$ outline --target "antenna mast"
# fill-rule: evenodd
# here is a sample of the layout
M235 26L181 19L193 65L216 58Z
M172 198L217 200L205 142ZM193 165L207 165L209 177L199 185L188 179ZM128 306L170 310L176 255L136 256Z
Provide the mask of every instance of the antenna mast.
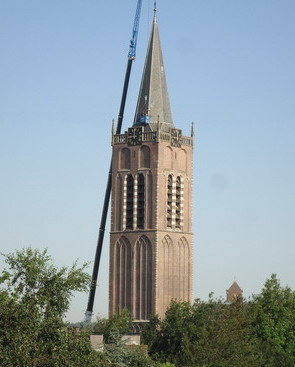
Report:
M97 284L97 280L104 237L105 227L108 211L110 196L111 192L112 178L112 164L111 162L108 175L108 179L107 183L102 214L97 244L94 264L93 268L92 279L88 300L87 309L85 313L85 322L90 323L92 318L93 312L93 307ZM138 0L137 6L130 44L128 55L128 60L123 89L116 130L115 134L120 134L122 125L128 89L132 65L133 60L135 60L136 54L137 36L138 34L140 15L142 3L142 0Z

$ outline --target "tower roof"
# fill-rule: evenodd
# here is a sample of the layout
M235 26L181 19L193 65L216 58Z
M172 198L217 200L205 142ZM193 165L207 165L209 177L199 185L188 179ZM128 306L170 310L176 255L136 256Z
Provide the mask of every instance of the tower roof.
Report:
M240 287L236 281L234 281L232 285L230 287L226 292L227 300L227 302L231 303L235 301L238 297L242 297L243 293L243 291Z
M155 13L152 30L146 57L139 95L136 110L134 121L134 125L148 124L152 130L156 130L159 122L162 129L166 130L170 127L174 127L173 123L166 80L162 51L160 42L158 25L156 15Z
M243 291L240 287L236 281L235 280L228 290L228 292L242 293Z

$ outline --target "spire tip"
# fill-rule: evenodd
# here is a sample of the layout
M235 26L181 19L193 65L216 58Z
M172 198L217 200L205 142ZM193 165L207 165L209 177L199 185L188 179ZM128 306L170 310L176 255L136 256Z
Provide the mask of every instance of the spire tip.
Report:
M156 21L157 6L157 4L156 0L154 2L154 10L153 8L154 14L154 21Z

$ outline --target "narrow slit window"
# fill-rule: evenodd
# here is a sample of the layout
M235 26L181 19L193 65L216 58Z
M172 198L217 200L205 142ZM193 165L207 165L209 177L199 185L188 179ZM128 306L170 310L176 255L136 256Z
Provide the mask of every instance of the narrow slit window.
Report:
M144 229L144 225L145 205L145 179L143 174L139 174L138 179L138 183L137 202L137 228L140 229Z

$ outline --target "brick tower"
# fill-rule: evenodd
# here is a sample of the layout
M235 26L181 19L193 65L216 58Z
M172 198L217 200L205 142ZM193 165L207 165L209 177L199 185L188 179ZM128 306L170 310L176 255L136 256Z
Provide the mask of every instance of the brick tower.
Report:
M112 199L110 249L109 314L119 313L125 308L129 310L136 321L147 321L153 313L163 316L172 299L191 301L192 295L193 245L192 222L192 173L193 151L193 131L190 137L183 136L182 131L174 126L171 112L157 21L155 14L143 74L133 126L124 134L113 135L112 144L113 148L112 177Z

